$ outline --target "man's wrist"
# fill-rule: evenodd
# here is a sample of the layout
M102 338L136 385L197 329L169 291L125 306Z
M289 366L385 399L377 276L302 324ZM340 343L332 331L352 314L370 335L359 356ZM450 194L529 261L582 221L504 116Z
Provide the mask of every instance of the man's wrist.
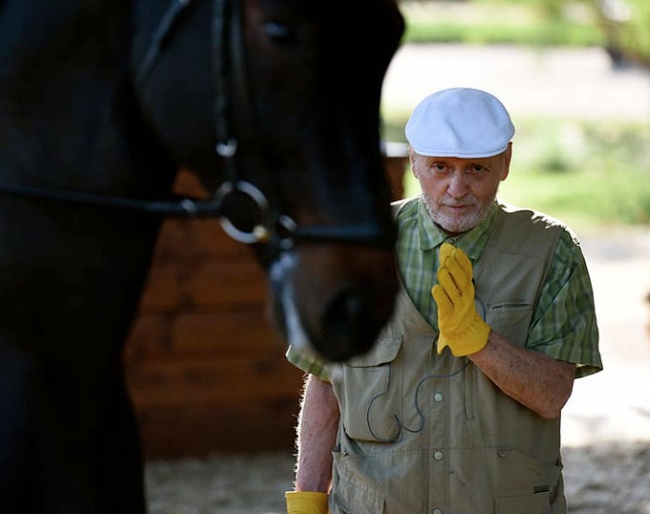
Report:
M328 494L324 492L298 491L286 491L285 495L287 510L287 514L328 514Z
M447 345L455 357L462 357L471 355L480 351L487 345L489 335L491 331L491 327L481 319L479 319L469 327L462 336L457 336L453 338L447 337L441 332L437 346L439 355Z

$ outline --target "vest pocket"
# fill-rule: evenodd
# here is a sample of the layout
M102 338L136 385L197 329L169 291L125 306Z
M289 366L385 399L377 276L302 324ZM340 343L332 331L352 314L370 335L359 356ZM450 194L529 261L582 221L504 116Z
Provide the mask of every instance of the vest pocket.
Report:
M353 439L377 442L390 442L400 434L397 420L401 417L401 385L398 377L394 376L392 364L399 352L402 342L401 338L386 338L378 341L371 351L366 354L349 360L342 368L342 373L337 377L333 377L332 383L341 407L341 418L346 434Z
M561 465L553 466L547 465L522 452L514 450L498 450L497 485L495 492L495 514L548 514L552 513L551 498L557 496L559 486L561 489Z
M372 471L363 468L368 465L369 460L362 458L358 459L354 456L333 452L334 462L333 491L330 497L330 514L382 514L384 510L385 499L382 491L368 480L368 476L372 475Z
M495 514L551 514L549 494L549 489L544 487L538 492L531 492L532 487L518 493L512 492L505 495L497 497L495 501Z

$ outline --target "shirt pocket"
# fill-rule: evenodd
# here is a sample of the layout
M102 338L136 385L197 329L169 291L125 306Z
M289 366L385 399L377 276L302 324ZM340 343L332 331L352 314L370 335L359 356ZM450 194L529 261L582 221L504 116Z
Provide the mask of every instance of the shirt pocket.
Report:
M401 415L401 381L393 372L393 363L398 356L402 343L402 338L385 338L379 340L371 350L364 355L352 358L344 365L338 377L334 374L332 380L335 393L340 403L342 424L347 435L353 439L378 442L388 442L394 440L399 433L398 419Z
M487 324L514 346L525 347L534 307L530 303L520 302L511 302L487 305L486 320Z

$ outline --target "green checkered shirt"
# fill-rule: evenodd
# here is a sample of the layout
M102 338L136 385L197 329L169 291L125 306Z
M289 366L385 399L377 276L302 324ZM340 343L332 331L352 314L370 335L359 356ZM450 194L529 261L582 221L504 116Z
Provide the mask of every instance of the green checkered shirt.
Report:
M526 344L527 348L544 353L556 359L576 363L576 377L585 376L599 371L602 367L598 346L598 335L591 282L580 246L569 229L563 231L556 248L530 327ZM416 308L433 327L437 329L437 307L431 296L431 287L435 284L438 265L438 249L443 242L447 241L462 249L472 261L476 260L486 245L499 204L495 203L484 221L469 231L456 237L451 237L439 228L431 219L421 198L417 197L405 203L397 218L398 234L396 250L403 285ZM287 359L300 369L324 379L328 378L326 363L312 356L303 355L290 347L287 353Z

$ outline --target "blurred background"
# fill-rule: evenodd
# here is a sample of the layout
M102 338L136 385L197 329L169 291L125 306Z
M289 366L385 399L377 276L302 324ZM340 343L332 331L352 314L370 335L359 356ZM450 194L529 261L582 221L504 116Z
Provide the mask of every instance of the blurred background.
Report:
M543 210L550 211L577 226L628 225L641 226L650 224L650 91L648 77L650 62L650 3L644 0L517 0L433 1L411 0L400 3L409 23L404 44L394 60L385 82L383 98L387 140L404 141L403 126L412 108L426 95L443 87L470 86L483 88L498 96L510 110L517 126L515 161L516 176L504 184L503 192L513 203L534 204Z
M396 196L408 196L419 193L405 159L403 127L412 109L425 95L446 87L462 86L483 88L499 97L510 111L517 129L510 175L502 185L499 197L512 203L541 210L568 223L581 241L593 281L605 372L578 381L563 414L563 449L567 495L571 514L650 514L650 1L641 0L404 0L399 3L407 22L407 32L384 81L382 108L384 131ZM264 318L264 279L245 249L221 236L219 227L208 220L176 221L166 223L160 238L156 260L127 353L127 368L143 430L151 514L276 514L284 511L284 491L292 488L294 427L302 376L283 360L284 346ZM176 188L191 193L195 185L182 173Z

